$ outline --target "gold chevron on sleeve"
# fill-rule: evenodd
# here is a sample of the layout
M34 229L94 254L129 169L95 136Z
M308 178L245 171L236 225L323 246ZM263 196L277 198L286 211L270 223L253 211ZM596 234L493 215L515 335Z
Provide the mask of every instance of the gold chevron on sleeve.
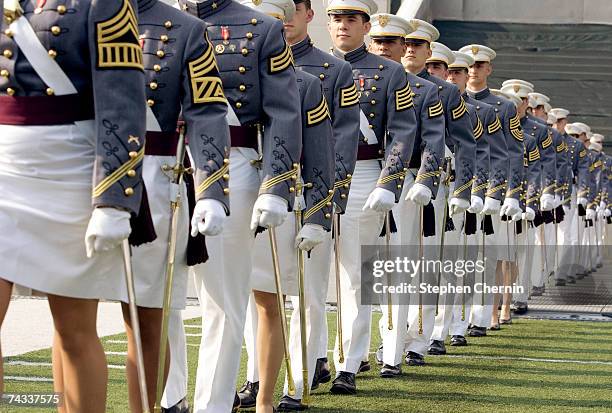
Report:
M328 107L327 102L324 96L322 96L321 102L314 108L306 112L307 118L307 126L313 126L318 124L325 120L326 118L330 118L330 115Z
M529 162L532 162L537 160L541 158L540 157L539 149L536 147L535 149L529 152Z
M467 114L467 107L463 98L460 98L460 102L458 106L456 108L451 110L452 118L453 120L457 120L462 117L466 112Z
M509 120L509 125L510 129L516 129L520 128L520 119L518 113L516 115Z
M549 147L553 143L552 136L551 132L549 130L547 137L542 143L542 148L545 149Z
M471 187L475 180L472 178L464 184L458 188L454 190L453 195L456 196L460 195L463 192Z
M484 182L479 185L473 187L471 191L473 193L477 193L483 190L485 190L488 185L488 182Z
M395 91L396 110L397 112L405 110L410 108L414 106L413 98L412 97L412 92L408 81L404 87Z
M583 150L579 152L579 157L582 158L586 156L587 152L586 150Z
M200 184L196 190L196 197L198 197L217 181L221 179L225 174L229 173L229 165L230 164L226 163L219 169L210 175Z
M433 118L438 116L443 115L444 111L442 103L438 99L438 102L432 106L428 107L428 114L429 118Z
M97 42L97 67L102 69L113 68L133 68L144 70L142 51L139 44L139 36L138 25L135 13L129 0L124 0L121 8L112 18L96 24Z
M134 158L132 158L122 165L100 182L93 188L92 195L93 198L99 197L117 182L125 176L126 176L129 170L134 170L139 163L143 160L144 156L144 146L137 154Z
M489 125L488 124L487 131L489 135L491 135L495 133L501 129L502 127L501 122L498 116L496 116L494 121Z
M359 99L356 87L354 83L352 85L346 88L340 88L340 107L345 107L352 106L358 103Z
M524 134L521 128L515 128L517 129L512 129L510 130L515 139L522 142L524 139Z
M279 54L275 56L271 56L268 60L268 69L270 74L281 72L293 65L293 56L290 48L285 41L285 47L283 51Z
M329 191L328 195L312 206L312 208L304 212L303 217L304 221L305 220L309 218L317 212L323 209L332 200L334 195L334 191Z
M565 149L565 143L563 142L559 145L557 145L556 150L557 153L563 152Z
M477 117L477 123L475 128L474 126L473 132L475 140L477 140L483 135L484 129L483 125L479 117Z

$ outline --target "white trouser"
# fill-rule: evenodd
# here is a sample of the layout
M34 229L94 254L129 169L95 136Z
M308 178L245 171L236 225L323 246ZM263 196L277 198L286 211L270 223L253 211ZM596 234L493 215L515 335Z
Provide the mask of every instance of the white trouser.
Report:
M492 285L496 285L496 270L498 258L502 256L508 256L506 245L501 245L497 244L501 227L507 225L500 218L498 213L491 216L492 225L494 233L489 235L485 235L484 255L486 259L485 268L485 272L476 275L475 283L480 283L481 287L485 284ZM494 295L482 288L480 288L477 293L476 289L473 295L470 319L471 324L478 327L489 327L491 320ZM482 242L482 231L478 232L479 255L482 260L482 251L483 247ZM480 227L483 216L479 214L478 219L478 226ZM499 251L503 249L503 254Z
M554 226L552 223L548 224L542 224L537 227L535 233L534 256L539 254L539 259L540 267L532 267L532 285L535 287L542 287L545 283L554 266L554 249L553 251L552 262L549 252L550 252L551 238L552 235L549 227ZM552 243L554 244L554 239L552 239Z
M564 219L558 226L559 260L559 268L555 276L556 279L567 279L568 276L574 277L576 272L575 263L577 256L577 246L578 242L577 225L577 209L574 205L574 207L566 211Z
M186 340L182 315L182 310L175 309L171 309L169 315L168 330L168 334L170 357L170 365L168 377L162 399L162 406L165 408L170 408L187 396L187 390L188 370L187 359Z
M375 160L357 161L352 181L346 212L342 219L340 246L340 268L342 303L343 346L345 358L344 363L338 362L338 344L334 345L334 359L337 373L341 371L356 373L362 360L369 348L369 331L371 327L371 305L361 304L361 264L374 257L364 257L361 253L361 245L376 245L384 220L384 215L370 211L364 212L362 208L371 192L375 187L380 174L379 162Z
M527 303L531 286L531 274L535 267L539 272L539 259L536 260L536 255L538 248L534 247L536 229L531 227L528 221L523 220L523 225L524 227L520 237L521 246L518 251L518 269L519 273L516 285L522 287L522 289L512 296L515 302Z
M558 238L555 231L558 225L553 222L545 225L546 237L547 266L547 275L549 275L556 271L557 259L556 255L557 253L557 246Z
M257 170L251 166L248 158L238 149L232 148L230 158L230 188L233 208L231 214L227 219L222 234L208 240L209 261L193 269L203 317L202 338L200 347L195 392L194 409L196 413L207 412L214 413L231 411L234 399L236 379L238 374L245 318L250 290L251 256L254 240L253 232L249 229L252 209L257 197L260 180Z

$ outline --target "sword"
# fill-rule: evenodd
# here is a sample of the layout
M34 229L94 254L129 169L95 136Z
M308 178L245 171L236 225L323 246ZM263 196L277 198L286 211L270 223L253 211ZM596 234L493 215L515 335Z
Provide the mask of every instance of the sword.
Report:
M451 159L446 157L446 175L443 183L446 187L444 203L444 208L443 219L441 225L441 240L439 250L439 258L441 264L443 259L445 240L445 232L446 222L449 214L448 207L449 190L451 167ZM441 282L441 271L442 269L440 265L437 276L437 285L438 287L436 295L436 305L435 314L437 317L439 310L439 301L440 293L439 293Z
M423 311L422 294L420 288L422 281L422 264L419 267L419 297L418 320L418 334L421 335L423 334ZM423 255L423 206L419 204L419 260Z
M277 246L275 228L273 227L268 228L275 280L275 284L277 299L277 309L279 313L279 317L283 342L284 356L288 385L288 395L291 396L295 395L295 383L293 377L288 344L285 305L285 298L282 292L280 267ZM263 127L259 122L256 126L257 132L257 143L259 159L251 164L257 167L261 168L263 160ZM305 389L308 384L304 382ZM297 167L299 171L299 164Z
M462 298L462 312L461 321L465 321L465 291L466 283L465 279L466 277L466 273L462 278L462 290L461 294ZM464 221L464 236L463 255L464 261L467 261L467 235L465 231L465 219Z
M343 338L342 335L342 316L341 291L340 268L339 260L340 248L339 238L340 236L340 214L336 213L334 217L333 225L334 239L334 257L335 277L336 285L337 307L337 335L339 359L340 364L344 362Z
M558 254L559 254L558 249L558 228L557 215L557 211L555 207L554 212L554 220L555 240L555 273L559 273L559 269Z
M185 135L185 127L182 123L179 127L179 137L176 154L176 161L173 166L165 164L161 167L163 171L173 173L171 185L172 192L170 202L171 215L170 226L170 231L168 237L168 244L167 261L162 311L162 320L159 353L158 364L156 390L156 399L154 407L154 413L161 413L161 400L164 388L164 382L168 335L168 326L172 293L178 226L179 211L182 200L180 190L184 174L193 172L193 168L185 168L184 163L184 159L186 154Z
M385 216L385 225L386 229L385 234L385 250L386 260L389 261L390 257L390 213L386 211ZM392 302L392 297L389 288L387 288L387 312L388 330L393 330L393 325ZM391 282L391 276L387 273L387 282L390 286Z
M484 214L481 222L482 242L482 257L483 261L485 264L485 268L482 272L481 277L482 288L481 293L481 306L483 306L484 308L485 302L485 289L484 287L485 283L486 261L485 245L486 245L485 222L485 216Z
M131 252L128 238L122 241L122 248L128 297L128 304L130 316L130 321L136 346L136 363L141 401L143 413L150 413L146 379L142 345L139 320L137 308L133 273L131 259Z
M307 406L310 402L310 386L309 384L307 342L305 293L304 270L304 256L303 252L300 248L296 248L297 256L298 282L299 306L300 328L301 350L302 371L303 393L301 403ZM296 199L301 196L304 187L309 188L313 187L311 183L302 184L301 179L301 169L298 165L297 171L296 184ZM295 213L295 218L296 234L299 234L302 227L302 213L301 206L297 205L294 209Z

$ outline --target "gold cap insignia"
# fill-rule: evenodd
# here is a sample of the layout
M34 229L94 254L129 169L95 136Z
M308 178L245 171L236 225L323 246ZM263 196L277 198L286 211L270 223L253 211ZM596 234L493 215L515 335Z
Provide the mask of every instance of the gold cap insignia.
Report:
M520 89L520 85L513 85L513 90L514 88L515 93L518 93Z
M479 53L479 47L477 46L472 46L472 54L475 55Z
M261 5L262 1L263 0L252 0L253 4L256 6L257 6Z
M383 15L379 17L379 23L381 27L385 27L388 24L389 20L389 16Z

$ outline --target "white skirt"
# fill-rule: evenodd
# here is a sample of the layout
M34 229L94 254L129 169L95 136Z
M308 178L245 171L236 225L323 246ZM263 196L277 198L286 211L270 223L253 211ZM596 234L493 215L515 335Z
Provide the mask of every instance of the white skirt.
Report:
M95 144L94 121L77 125L23 126L0 125L0 224L0 278L46 293L77 298L97 298L116 297L125 289L124 270L120 248L95 254L91 259L86 256L84 239L92 208L91 200L93 168L95 156Z
M148 200L155 230L157 237L155 241L133 248L133 269L135 281L136 301L138 306L153 308L161 308L164 292L171 213L170 207L171 191L171 176L162 170L163 164L174 165L177 157L171 156L156 156L146 155L143 162L143 177L147 190ZM188 265L187 267L188 218L188 206L186 188L183 182L181 189L181 202L179 210L175 265L174 270L171 307L177 309L184 309L186 302ZM127 292L122 291L121 301L127 302Z

